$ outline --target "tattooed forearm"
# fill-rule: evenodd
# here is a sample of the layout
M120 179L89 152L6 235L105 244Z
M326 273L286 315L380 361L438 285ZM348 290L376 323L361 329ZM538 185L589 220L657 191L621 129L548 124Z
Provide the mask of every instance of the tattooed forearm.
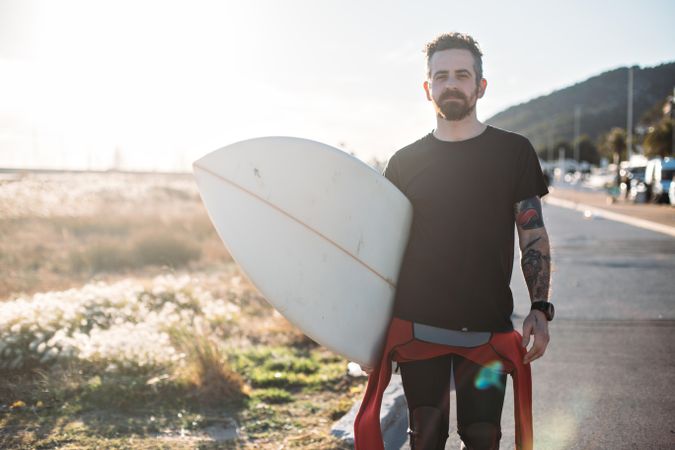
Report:
M550 250L547 232L544 226L540 197L535 196L518 202L514 206L514 216L517 227L522 255L521 264L526 283L531 297L531 301L547 301L549 293L551 265Z
M519 202L515 206L515 216L517 225L525 230L529 230L544 227L540 198L536 197L529 198Z
M550 257L548 253L548 245L544 248L535 248L534 245L540 239L536 239L526 247L521 259L521 265L525 279L532 301L548 300L549 287L550 281Z
M526 250L533 246L543 238L541 237L537 237L527 244L524 248L524 250Z

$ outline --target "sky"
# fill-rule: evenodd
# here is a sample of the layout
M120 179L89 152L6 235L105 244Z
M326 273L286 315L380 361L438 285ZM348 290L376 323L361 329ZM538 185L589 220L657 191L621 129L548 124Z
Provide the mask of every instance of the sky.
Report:
M507 108L587 79L604 71L628 65L651 66L675 60L675 2L665 0L625 1L433 1L280 0L204 1L70 1L0 0L0 167L31 168L107 169L115 165L126 170L189 171L192 161L213 150L244 139L273 135L295 136L316 140L349 151L364 160L383 159L435 128L435 114L422 89L425 73L424 45L442 32L459 31L472 35L481 45L487 91L476 107L481 121Z

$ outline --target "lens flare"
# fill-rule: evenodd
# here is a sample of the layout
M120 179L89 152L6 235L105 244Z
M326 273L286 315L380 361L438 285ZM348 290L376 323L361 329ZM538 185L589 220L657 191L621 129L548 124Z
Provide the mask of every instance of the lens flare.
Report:
M503 363L497 360L489 363L483 367L481 369L476 377L474 384L476 388L482 390L487 389L493 386L500 389L504 389L504 386L500 378L503 372Z

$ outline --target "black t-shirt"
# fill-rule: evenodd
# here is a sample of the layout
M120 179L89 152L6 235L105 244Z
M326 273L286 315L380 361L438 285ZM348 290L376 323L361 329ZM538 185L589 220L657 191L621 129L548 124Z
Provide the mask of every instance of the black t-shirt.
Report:
M515 133L489 126L480 135L463 141L451 142L438 140L432 133L396 152L388 162L384 175L402 191L412 203L414 212L411 233L397 284L394 315L400 318L439 327L458 330L499 332L512 330L513 295L509 287L514 257L514 204L526 198L546 195L548 192L537 156L528 139Z

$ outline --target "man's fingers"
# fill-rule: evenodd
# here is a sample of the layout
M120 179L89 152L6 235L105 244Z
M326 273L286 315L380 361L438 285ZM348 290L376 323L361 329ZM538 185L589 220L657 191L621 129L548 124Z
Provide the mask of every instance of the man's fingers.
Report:
M545 349L540 346L538 346L535 344L527 353L524 358L524 363L527 363L526 364L535 360L544 355Z
M523 362L528 363L543 356L547 347L549 341L549 337L548 333L540 332L535 334L533 347L527 352L524 358Z
M543 349L535 343L532 348L528 351L524 358L524 363L528 363L538 358L543 355L544 349Z
M523 325L523 335L522 346L525 347L529 344L530 336L532 333L533 327L532 323L526 320Z

